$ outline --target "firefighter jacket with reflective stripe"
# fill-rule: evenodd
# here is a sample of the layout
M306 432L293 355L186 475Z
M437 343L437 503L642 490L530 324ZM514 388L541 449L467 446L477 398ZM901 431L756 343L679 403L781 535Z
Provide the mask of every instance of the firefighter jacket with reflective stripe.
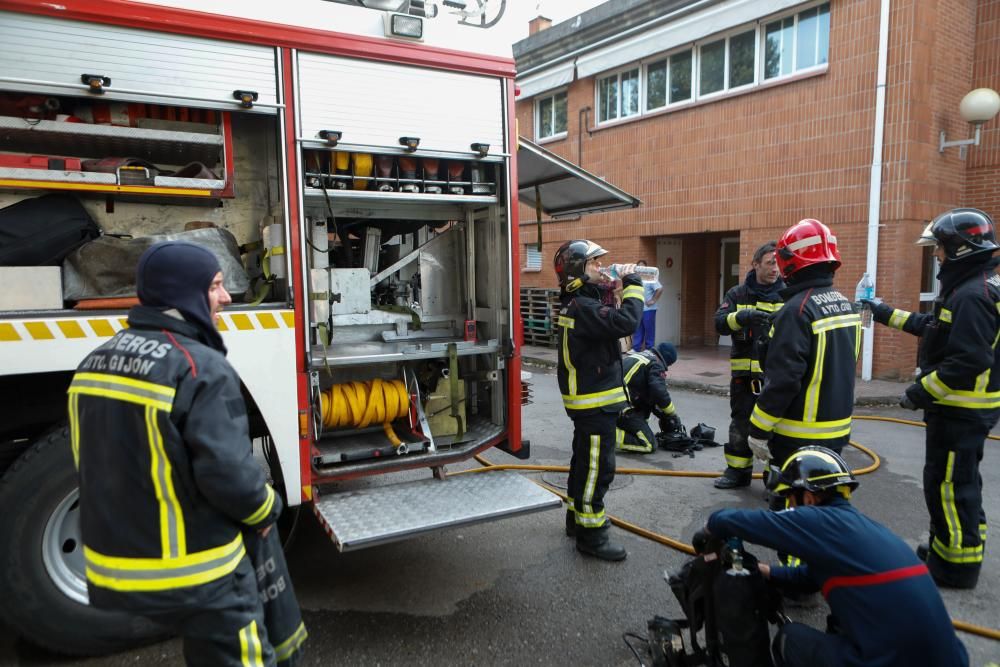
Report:
M873 309L874 318L881 323L921 337L918 361L921 371L915 386L906 392L918 406L937 410L944 414L958 418L978 421L992 427L1000 413L1000 351L997 344L1000 337L1000 279L993 270L993 261L971 267L956 279L954 286L945 291L944 285L931 313L912 313L882 305Z
M806 589L822 591L849 647L843 664L847 667L878 665L886 667L907 667L918 665L929 667L964 666L969 664L965 648L957 638L939 592L923 563L918 560L913 550L890 530L859 512L845 499L838 498L821 505L802 506L782 511L726 509L713 513L707 523L710 534L721 539L733 536L798 557L803 564L795 567L771 566L772 581L799 585Z
M624 383L627 389L629 402L635 407L647 413L656 412L664 416L676 414L666 383L667 370L659 354L652 350L645 350L641 352L629 352L623 358Z
M743 327L736 322L736 315L740 310L754 309L769 313L776 313L783 303L779 291L785 287L780 278L773 285L762 285L756 281L756 271L752 270L746 276L744 282L729 289L714 316L715 329L720 336L731 336L732 344L730 365L732 376L737 377L759 377L762 373L758 344L769 332L751 327Z
M774 318L768 346L769 354L763 387L751 415L750 436L767 440L773 434L802 440L801 445L820 444L837 449L847 443L851 427L856 361L860 346L860 316L854 312L853 304L832 287L832 275L805 281L784 289L785 303Z
M199 596L198 589L232 573L246 552L240 530L245 526L261 528L276 520L283 503L266 481L264 470L253 458L246 411L238 376L222 354L198 341L197 326L141 305L129 313L129 329L121 331L86 357L79 366L69 388L71 443L80 478L80 507L86 575L93 600L120 600L123 596L155 606L167 599L188 603Z
M622 360L619 339L633 334L642 316L644 296L640 278L633 273L623 279L622 304L618 307L607 305L600 301L599 287L585 284L579 291L561 294L562 304L557 322L559 347L557 375L565 409L571 418L604 412L617 412L627 405L623 381Z

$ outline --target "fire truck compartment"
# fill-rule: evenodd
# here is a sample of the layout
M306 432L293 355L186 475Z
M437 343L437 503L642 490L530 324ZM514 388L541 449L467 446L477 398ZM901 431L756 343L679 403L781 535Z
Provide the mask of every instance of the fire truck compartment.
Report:
M559 497L523 476L509 471L454 475L339 492L327 495L319 488L314 490L314 512L340 551L350 551L400 540L438 529L475 524L507 517L558 508L561 504Z

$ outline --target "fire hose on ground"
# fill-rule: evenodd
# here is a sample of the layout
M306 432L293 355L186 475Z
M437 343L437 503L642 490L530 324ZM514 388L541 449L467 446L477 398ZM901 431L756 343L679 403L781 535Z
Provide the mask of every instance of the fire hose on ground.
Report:
M644 528L614 516L608 515L611 523L634 534L690 555L695 555L694 549L691 545ZM484 467L452 472L448 475L453 475L505 470L540 472L568 472L568 466L515 464L495 464L480 456L475 456L476 460ZM664 477L715 478L721 476L721 473L702 471L674 471L643 468L618 468L616 474L640 475ZM1000 641L1000 630L977 625L953 619L952 624L956 630ZM872 464L853 471L855 475L864 475L874 471L880 467L881 459L874 451L854 441L850 441L850 445L859 450L871 459ZM924 422L887 417L865 416L854 416L855 420L877 421L925 427ZM566 501L568 497L544 482L538 482ZM987 439L1000 440L1000 436L989 435ZM761 473L754 473L753 478L758 479L762 478Z

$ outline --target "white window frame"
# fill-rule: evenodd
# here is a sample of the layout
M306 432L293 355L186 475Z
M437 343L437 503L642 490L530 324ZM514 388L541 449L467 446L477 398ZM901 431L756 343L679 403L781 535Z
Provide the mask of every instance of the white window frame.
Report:
M554 91L548 92L544 95L536 98L534 106L534 119L535 137L537 141L547 141L565 138L568 134L568 120L569 116L568 97L568 88L562 88ZM552 114L553 128L555 125L555 98L562 94L566 97L567 111L567 128L561 131L545 136L541 135L541 113L540 109L542 102L548 99L552 99Z
M695 72L696 50L694 46L690 44L659 55L654 59L643 64L641 75L641 84L643 96L642 103L642 110L644 114L660 112L668 108L692 103L696 98L696 83L694 79ZM691 72L692 76L690 96L686 99L674 102L670 101L670 91L672 80L671 63L674 56L690 52L692 65ZM665 95L665 105L653 108L649 108L649 94L648 73L651 66L661 62L666 63Z
M757 78L762 83L769 83L811 72L826 69L829 64L829 30L827 36L827 62L817 64L802 68L797 68L799 19L800 14L823 5L831 5L830 0L820 0L806 5L797 7L794 11L768 17L758 20L757 71ZM785 20L793 17L791 55L792 63L790 72L769 78L765 77L766 29L769 24ZM832 7L827 13L832 13Z
M641 64L638 63L595 77L594 97L596 110L595 117L598 126L606 125L633 119L644 115L645 91L645 69ZM638 103L636 112L627 116L622 115L623 92L622 87L622 75L636 71L639 89L638 94ZM616 109L617 115L613 118L601 120L601 83L606 80L614 77L617 91Z
M760 34L763 26L759 21L752 24L745 24L722 33L718 33L696 43L694 47L695 56L695 72L697 86L693 85L693 101L704 99L711 99L737 91L741 91L758 85L759 80ZM743 34L748 32L754 32L754 61L753 66L754 76L751 82L735 87L730 86L730 69L731 43L732 37ZM717 91L705 94L701 94L701 51L704 46L714 44L720 41L724 41L723 75L723 88Z
M522 268L522 272L541 272L544 264L544 258L541 251L537 250L537 244L533 242L524 244L524 251L525 264Z

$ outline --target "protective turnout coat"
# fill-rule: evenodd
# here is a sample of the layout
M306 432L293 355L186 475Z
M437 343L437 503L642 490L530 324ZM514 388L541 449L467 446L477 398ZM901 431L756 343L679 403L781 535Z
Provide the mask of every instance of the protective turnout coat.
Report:
M750 270L746 276L744 282L729 289L714 316L714 322L717 333L721 336L732 336L730 368L733 377L758 377L762 374L758 342L767 336L768 331L747 327L743 327L736 322L736 317L740 310L753 309L774 314L782 307L782 298L779 292L785 287L780 278L773 285L762 285L756 281L756 271Z
M667 369L658 353L652 350L645 350L641 352L629 352L623 358L624 382L627 388L629 400L632 406L648 414L656 411L659 415L668 416L676 414L676 409L672 402L666 383Z
M832 277L828 276L800 282L781 291L786 301L773 320L763 387L751 416L750 436L763 439L779 436L789 450L814 443L839 451L849 440L853 403L856 361L860 348L860 318L854 311L853 304L832 287Z
M586 292L597 289L586 285L577 293L564 293L558 320L559 341L558 382L567 414L572 418L591 415L600 412L617 412L626 406L626 397L623 385L622 359L618 339L632 334L642 314L644 295L640 277L636 273L623 278L622 305L618 308L604 304L596 297Z
M841 656L829 656L828 663L854 667L877 665L884 667L907 667L913 665L932 667L960 667L969 665L966 650L956 636L940 595L924 564L919 561L911 548L886 528L857 511L847 500L837 498L821 506L802 506L780 512L728 509L714 512L706 524L712 535L722 539L732 536L798 556L804 564L794 567L771 567L771 581L795 584L807 590L821 590L838 622L844 641Z
M241 527L261 528L273 522L281 512L281 500L266 482L264 470L252 457L245 406L238 377L221 352L201 342L198 327L154 309L140 306L129 312L129 327L83 359L68 390L72 450L80 472L81 524L90 601L97 606L153 610L191 606L217 595L245 555Z

